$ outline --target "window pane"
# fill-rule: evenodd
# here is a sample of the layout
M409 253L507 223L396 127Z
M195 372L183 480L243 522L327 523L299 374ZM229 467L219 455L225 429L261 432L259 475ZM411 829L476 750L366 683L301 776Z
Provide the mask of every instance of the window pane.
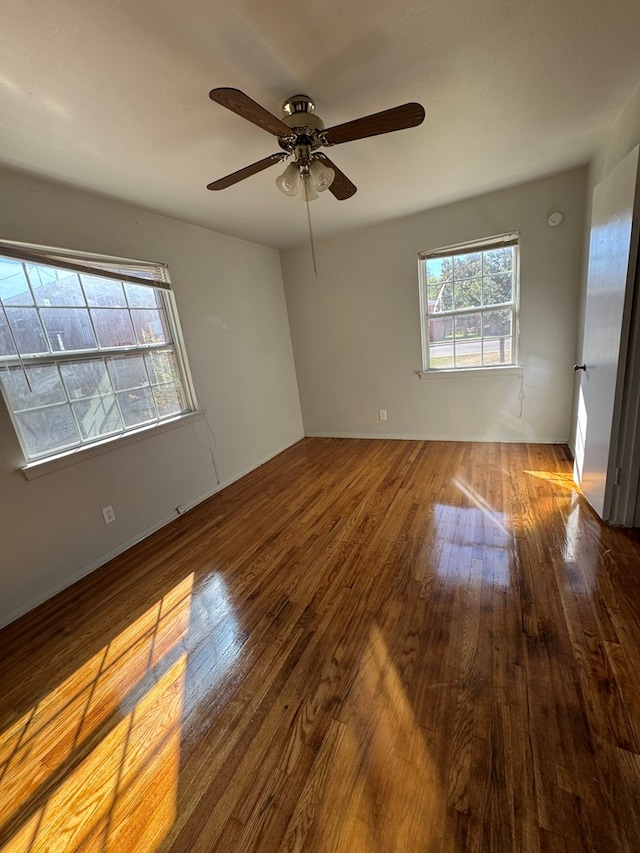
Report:
M429 342L447 341L451 342L453 338L453 317L439 318L432 318L428 320L429 326Z
M511 328L512 312L509 310L503 310L501 311L490 311L484 313L483 332L485 337L496 336L511 336Z
M475 252L454 257L453 269L454 271L454 277L456 280L466 278L470 278L482 275L482 252Z
M431 259L426 261L426 278L427 282L436 281L443 282L451 279L453 274L453 265L451 257Z
M153 394L158 411L159 418L167 417L171 415L178 414L186 408L184 398L180 386L176 387L172 385L167 384L157 386L153 388Z
M438 284L429 285L428 300L428 311L433 314L453 310L453 283Z
M427 281L427 295L430 308L432 304L436 301L442 287L442 283L438 281Z
M134 346L136 341L128 309L118 309L98 308L90 310L99 344L103 348Z
M122 431L124 425L114 396L106 396L102 398L96 398L72 402L72 406L80 427L83 439L95 438Z
M512 363L511 350L511 337L501 337L499 338L484 339L483 344L483 364L508 364Z
M16 305L33 305L33 300L24 271L22 263L13 259L0 258L0 299L5 306Z
M37 408L45 405L62 402L66 402L67 398L56 365L42 365L40 366L27 366L24 370L20 367L13 367L2 371L2 378L9 402L14 411ZM25 378L25 369L29 381Z
M92 361L72 362L59 365L63 381L70 399L75 400L90 397L95 397L111 393L112 389L110 380L103 359L90 360Z
M137 339L139 344L167 343L169 339L165 326L163 317L160 310L142 310L132 309L131 313L136 333Z
M147 386L149 383L145 366L143 355L136 355L127 357L108 359L108 365L109 373L115 390L119 391Z
M486 251L483 253L484 259L484 275L498 273L512 270L513 266L513 247L505 247Z
M158 307L156 291L150 287L125 282L124 284L127 297L130 306L138 308L154 308Z
M4 311L0 309L0 356L5 355L15 354L16 350L10 331L9 326L6 320Z
M27 264L27 272L30 280L37 304L41 306L80 306L86 304L77 274L64 270L60 270L50 267Z
M445 369L454 367L453 344L441 345L436 344L429 347L429 367L432 369Z
M481 333L481 324L482 316L479 312L455 317L455 336L457 344L461 340L471 338L480 337Z
M41 313L42 319L50 341L53 351L69 351L91 349L97 347L87 309L69 308L42 308Z
M124 293L122 283L117 281L90 275L82 274L81 278L85 293L88 305L94 307L106 306L115 308L120 307L125 308L127 304Z
M456 346L455 361L456 367L470 367L482 365L482 341L478 338L466 340L456 340Z
M31 457L37 456L49 451L60 451L79 444L80 438L74 418L69 407L64 405L17 414L16 418L22 438L26 446L27 454Z
M454 304L456 310L481 306L481 278L456 281L454 287L455 291L454 296Z
M7 308L5 309L12 332L21 355L28 355L48 353L49 349L36 308ZM3 344L7 345L6 338Z
M484 279L483 286L483 304L486 305L508 303L512 301L513 291L513 281L511 272L506 274L494 275Z
M176 361L175 356L172 350L164 350L150 352L145 354L145 361L149 377L152 384L160 384L170 382L179 383L179 373Z
M126 427L130 428L135 426L142 425L157 418L157 414L153 397L150 388L143 388L119 393L117 396L119 404Z

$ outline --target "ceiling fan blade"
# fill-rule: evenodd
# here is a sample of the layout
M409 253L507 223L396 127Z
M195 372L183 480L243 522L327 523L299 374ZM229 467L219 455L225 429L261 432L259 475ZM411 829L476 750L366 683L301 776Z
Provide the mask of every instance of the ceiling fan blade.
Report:
M345 200L351 197L357 192L357 188L343 172L323 153L318 152L313 155L322 161L328 167L335 171L335 177L328 189L334 196L337 200Z
M291 135L291 130L287 125L241 91L237 89L224 87L211 90L209 94L211 99L240 116L278 137Z
M413 127L421 124L425 117L425 110L420 104L412 102L358 119L328 128L323 134L327 144L332 145Z
M289 156L284 152L271 155L246 167L208 184L206 189L213 190L219 190L224 189L273 165L282 161Z

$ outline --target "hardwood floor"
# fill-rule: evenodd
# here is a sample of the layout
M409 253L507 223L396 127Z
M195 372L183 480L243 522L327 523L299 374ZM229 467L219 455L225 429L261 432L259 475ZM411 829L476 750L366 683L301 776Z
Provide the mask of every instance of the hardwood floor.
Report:
M640 851L640 535L602 526L573 485L567 451L555 446L320 439L306 439L0 633L0 852L55 851L226 851L284 851L368 853Z

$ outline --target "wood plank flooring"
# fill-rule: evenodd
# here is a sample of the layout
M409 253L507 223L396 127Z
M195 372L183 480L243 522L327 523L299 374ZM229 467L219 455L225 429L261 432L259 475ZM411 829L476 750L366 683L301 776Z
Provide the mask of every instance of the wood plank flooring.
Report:
M601 525L573 484L567 451L556 446L319 439L304 440L0 633L0 853L159 851L353 853L558 853L640 851L640 534Z

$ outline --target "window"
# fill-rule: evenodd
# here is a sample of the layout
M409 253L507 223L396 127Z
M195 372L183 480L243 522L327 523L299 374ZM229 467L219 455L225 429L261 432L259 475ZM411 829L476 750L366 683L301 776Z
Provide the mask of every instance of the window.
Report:
M182 348L167 268L161 264L119 260L0 241L0 384L27 461L41 460L157 424L193 411L193 398Z
M518 234L508 234L477 242L425 252L419 255L423 335L423 371L458 370L514 365L516 361Z

